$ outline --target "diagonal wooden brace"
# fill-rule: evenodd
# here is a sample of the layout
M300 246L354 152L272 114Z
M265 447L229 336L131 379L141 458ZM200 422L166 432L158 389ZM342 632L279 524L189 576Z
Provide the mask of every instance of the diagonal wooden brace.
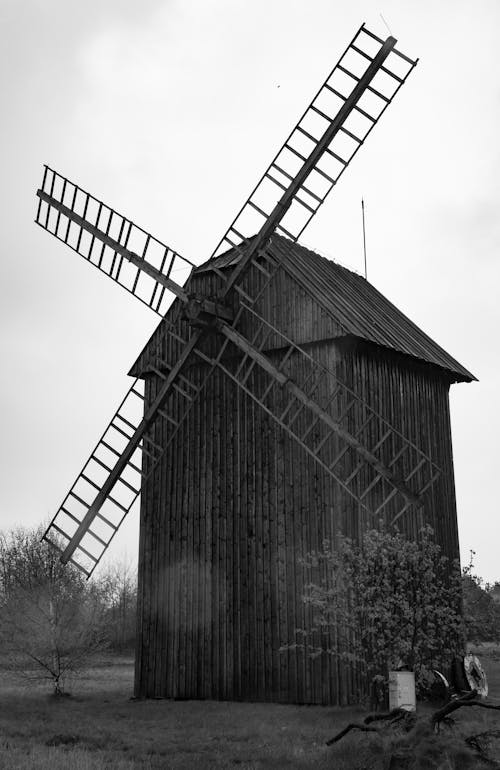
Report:
M257 350L240 334L231 327L222 322L218 322L217 327L219 331L259 365L268 373L276 379L279 384L290 392L322 421L350 446L396 489L401 493L408 502L419 507L423 504L422 499L410 489L403 480L398 477L388 468L371 452L314 401L291 379L284 374L263 354Z

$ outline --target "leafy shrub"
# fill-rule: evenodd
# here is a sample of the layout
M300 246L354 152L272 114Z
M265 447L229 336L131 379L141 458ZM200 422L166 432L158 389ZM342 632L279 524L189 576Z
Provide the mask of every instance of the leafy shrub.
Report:
M464 638L461 608L461 578L459 565L443 555L440 546L434 541L432 529L428 525L421 530L417 541L411 540L397 530L373 529L366 531L360 544L340 535L334 547L326 540L321 551L308 554L302 562L309 579L303 599L312 611L312 626L307 630L297 631L297 646L304 647L310 655L332 654L361 671L366 696L372 683L381 677L386 681L389 669L402 667L415 671L418 691L426 688L430 671L434 668L446 669L452 657L462 651Z

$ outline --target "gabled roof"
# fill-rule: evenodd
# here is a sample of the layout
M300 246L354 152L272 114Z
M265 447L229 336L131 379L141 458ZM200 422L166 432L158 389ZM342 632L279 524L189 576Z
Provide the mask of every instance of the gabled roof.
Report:
M422 362L432 364L444 370L455 381L473 381L475 377L435 342L363 277L297 243L293 242L282 236L274 234L267 249L275 255L286 270L324 309L342 328L347 336L352 336L412 357ZM223 269L237 263L239 256L232 250L196 268L195 273L208 271L215 267Z

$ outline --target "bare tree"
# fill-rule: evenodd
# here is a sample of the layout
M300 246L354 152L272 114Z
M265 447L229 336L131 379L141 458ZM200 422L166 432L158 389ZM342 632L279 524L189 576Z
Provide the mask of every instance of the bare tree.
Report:
M68 676L84 668L92 656L106 645L104 626L105 609L101 591L86 582L80 572L70 565L63 566L59 560L57 552L40 539L44 529L19 529L0 535L0 644L4 663L30 681L45 679L52 683L56 695L62 694Z
M125 558L110 565L105 572L100 575L98 582L101 593L106 603L106 623L110 645L114 650L121 651L133 648L135 643L136 625L137 579L137 572L133 565Z

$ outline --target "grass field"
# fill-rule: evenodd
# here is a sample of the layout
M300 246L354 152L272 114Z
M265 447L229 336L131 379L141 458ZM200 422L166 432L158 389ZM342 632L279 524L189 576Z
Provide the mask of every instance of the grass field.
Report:
M264 768L334 768L338 770L381 770L387 767L387 739L367 734L352 734L334 747L326 747L324 741L351 721L358 721L364 714L355 709L218 702L132 701L133 661L129 658L108 658L72 684L72 697L54 699L49 695L47 686L23 687L12 674L0 672L0 766L3 770L37 768L44 770L86 770L146 768L240 768L260 770ZM478 732L494 725L500 728L500 716L496 713L463 708L458 714L453 732L457 734ZM482 658L492 686L491 694L500 701L500 661L490 649Z

